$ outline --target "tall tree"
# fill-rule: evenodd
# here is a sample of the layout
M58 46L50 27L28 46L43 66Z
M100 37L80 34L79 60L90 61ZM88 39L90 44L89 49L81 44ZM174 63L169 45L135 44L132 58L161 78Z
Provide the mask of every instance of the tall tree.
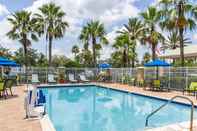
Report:
M25 65L28 66L27 57L27 49L31 44L31 40L37 41L38 40L36 35L33 29L35 21L35 20L31 18L31 13L26 11L21 11L14 13L10 18L9 16L8 21L11 23L12 27L12 28L7 34L8 37L13 40L17 40L22 44L23 48L23 52L25 59Z
M46 57L43 53L39 53L38 55L37 64L35 64L39 67L47 67L48 66L48 62Z
M79 53L77 57L79 58L79 62L85 67L93 67L92 58L93 58L92 53L89 49L82 49L80 53Z
M159 3L162 9L162 14L163 18L161 23L161 27L168 30L168 31L177 30L179 33L180 52L181 60L181 66L184 66L184 61L185 63L184 56L184 36L186 31L195 29L196 25L195 19L197 19L197 6L193 4L195 4L196 3L192 0L161 0Z
M75 59L77 55L80 51L79 52L79 47L76 45L75 44L72 48L72 52L75 56Z
M117 36L115 40L115 44L114 42L113 46L119 53L120 51L122 55L122 59L123 67L129 67L130 63L130 59L135 55L130 55L130 51L131 53L135 53L136 52L131 52L131 49L132 51L134 47L132 43L130 43L129 39L129 35L127 34L122 34L118 36Z
M113 66L111 67L120 68L122 66L124 66L123 60L122 57L123 59L122 51L116 51L111 54L111 59L110 57L109 63Z
M30 48L28 48L26 54L27 52L26 58L23 54L23 48L19 48L18 50L14 52L14 56L13 59L18 63L21 65L25 65L26 63L26 59L27 61L27 62L29 65L30 66L36 66L37 64L38 57L38 53L37 50Z
M136 66L135 65L135 58L136 60L135 56L136 52L135 49L136 51L136 45L137 41L141 41L143 35L142 34L144 33L145 29L144 25L141 22L138 18L130 18L128 24L126 24L124 25L124 29L120 31L117 32L123 34L128 35L128 41L129 45L133 47L131 51L133 55L132 60L132 67ZM130 45L131 44L133 45Z
M142 64L148 63L151 59L151 55L147 52L146 52L143 57Z
M158 12L156 8L151 6L152 7L149 7L147 11L142 13L141 14L142 17L144 21L146 28L146 30L144 36L143 44L145 43L149 43L150 47L151 45L152 55L152 60L155 60L156 58L156 49L159 42L164 42L164 38L161 33L157 31L156 26L156 25L160 23L159 22L161 17L161 13L159 11Z
M97 55L100 48L101 50L102 46L101 44L107 44L108 42L105 36L106 34L104 27L104 25L98 21L91 21L87 23L83 28L79 37L79 39L83 41L84 43L84 45L87 49L88 47L90 42L92 43L92 47L93 59L94 67L98 66L97 65Z
M41 13L39 14L35 14L36 24L35 22L36 27L37 28L35 28L39 35L44 34L46 34L46 39L49 43L49 66L51 66L52 54L52 43L54 39L58 39L63 37L67 27L68 27L68 23L64 20L65 14L65 12L61 10L60 6L58 6L53 3L48 3L50 4L46 4L39 8L39 9Z
M5 48L1 46L0 47L0 57L4 57L11 58L12 56L12 55L9 49Z

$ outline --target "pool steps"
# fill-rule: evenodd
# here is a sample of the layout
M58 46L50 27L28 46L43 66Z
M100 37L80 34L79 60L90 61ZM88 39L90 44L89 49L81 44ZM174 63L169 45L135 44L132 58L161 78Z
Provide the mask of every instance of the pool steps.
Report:
M154 128L148 129L146 127L145 131L190 131L190 122L188 121L186 122L176 123L168 125L161 127ZM194 120L193 127L193 131L197 131L197 120Z

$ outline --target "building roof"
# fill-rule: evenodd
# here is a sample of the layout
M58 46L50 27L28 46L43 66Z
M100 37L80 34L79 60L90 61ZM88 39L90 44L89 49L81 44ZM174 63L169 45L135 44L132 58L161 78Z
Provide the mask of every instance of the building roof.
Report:
M180 48L178 48L174 50L167 50L162 54L159 55L159 58L173 59L174 58L180 58ZM184 54L185 58L193 57L197 57L197 44L194 44L186 46L184 48Z

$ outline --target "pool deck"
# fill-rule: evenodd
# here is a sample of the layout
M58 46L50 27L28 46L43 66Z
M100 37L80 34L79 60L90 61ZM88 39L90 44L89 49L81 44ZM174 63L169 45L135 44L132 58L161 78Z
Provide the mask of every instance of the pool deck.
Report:
M41 127L40 122L39 120L28 120L24 119L25 117L24 102L24 98L26 89L25 86L18 86L13 88L14 96L12 97L10 96L6 99L4 99L0 98L0 130L3 131L41 131ZM195 97L193 96L186 95L182 95L182 92L173 91L169 92L156 92L144 90L141 88L131 86L123 84L105 83L93 83L95 84L115 89L131 92L142 94L144 95L156 97L165 99L169 99L177 95L185 96L191 99L197 107L197 101ZM167 128L162 128L162 130L163 131L186 131L187 129L183 127L179 130L180 126L175 129L172 128L178 125L177 124ZM187 102L181 99L177 100L180 102L187 103ZM197 125L195 125L194 130L197 130ZM151 129L147 131L157 131ZM161 129L160 127L159 129L156 130L160 131Z
M25 86L16 86L18 87L14 87L13 90L14 96L10 96L6 99L0 98L0 131L41 131L41 128L39 120L32 119L30 120L24 119L25 117L24 102L25 90L26 92Z

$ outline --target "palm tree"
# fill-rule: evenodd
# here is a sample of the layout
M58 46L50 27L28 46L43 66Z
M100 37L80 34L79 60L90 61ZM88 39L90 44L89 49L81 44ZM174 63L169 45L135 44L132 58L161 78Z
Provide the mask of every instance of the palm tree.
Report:
M46 4L39 8L41 14L35 14L36 24L35 22L36 28L36 29L39 35L44 34L46 34L46 40L49 41L49 66L51 66L52 54L52 43L54 39L58 39L63 37L67 27L68 27L68 23L64 20L65 12L61 10L60 6L58 6L53 3L48 3L50 4Z
M128 34L123 34L118 36L117 36L115 40L115 44L114 42L113 47L117 50L119 51L117 52L121 52L122 56L122 59L123 67L125 67L129 66L129 41Z
M169 36L167 38L164 43L164 44L161 48L161 50L170 49L174 50L175 49L180 47L180 41L179 43L180 38L178 32L173 32L175 31L171 32L170 32ZM186 45L192 43L190 39L188 38L184 38L184 46L188 46Z
M193 30L194 30L196 26L195 18L196 20L197 18L197 6L194 6L192 2L192 0L162 0L158 3L161 5L162 9L163 20L161 24L163 28L169 30L167 31L176 30L179 32L180 56L181 56L181 66L184 66L184 33L188 30L186 29Z
M27 55L27 49L31 44L31 40L37 41L38 40L36 35L33 29L35 21L31 17L31 13L26 11L20 11L13 14L12 15L12 16L8 18L8 21L11 23L12 27L12 28L7 34L8 37L13 40L17 40L22 44L23 48L24 55L25 59L25 64L26 68L28 66Z
M93 59L94 67L98 66L97 65L97 57L96 59L99 49L103 48L102 47L101 43L102 44L108 44L108 42L105 36L106 34L104 27L104 25L98 21L91 21L87 23L86 26L84 26L79 37L79 39L83 41L84 43L84 47L87 48L89 47L89 44L91 40L92 46Z
M72 52L75 56L76 57L79 52L79 47L76 45L75 44L72 48Z
M134 67L134 62L136 61L136 57L137 55L135 51L136 44L133 41L129 40L129 34L124 33L116 37L115 42L113 45L113 46L116 50L116 52L121 52L122 56L122 59L123 67L129 67L132 59L132 67Z
M112 53L111 56L109 64L110 63L111 63L113 67L118 68L122 67L121 66L121 65L125 65L125 63L124 63L122 58L123 56L121 51L116 51Z
M156 25L159 23L161 16L160 12L154 7L149 7L147 11L142 13L141 14L142 17L144 21L144 23L146 27L146 29L143 40L143 44L145 43L149 43L151 47L152 53L152 60L155 60L156 58L156 48L159 42L164 42L164 38L161 33L159 33L156 29Z
M137 53L135 53L136 45L137 41L140 41L142 38L142 34L144 33L145 29L144 25L142 24L140 20L137 19L139 18L130 18L128 24L126 25L125 23L124 28L124 29L120 31L117 32L123 34L128 34L128 43L132 44L133 48L132 49L132 53L135 54ZM135 58L133 55L132 60L132 67L136 66L135 65Z
M89 45L90 35L89 34L87 25L83 27L80 34L79 39L83 42L84 46L84 48L85 50L89 50Z
M89 49L82 49L81 53L78 55L80 60L80 63L86 67L92 67L93 66L92 59L93 58L92 53Z
M151 55L147 52L146 52L143 57L142 64L148 63L150 61L151 57Z

